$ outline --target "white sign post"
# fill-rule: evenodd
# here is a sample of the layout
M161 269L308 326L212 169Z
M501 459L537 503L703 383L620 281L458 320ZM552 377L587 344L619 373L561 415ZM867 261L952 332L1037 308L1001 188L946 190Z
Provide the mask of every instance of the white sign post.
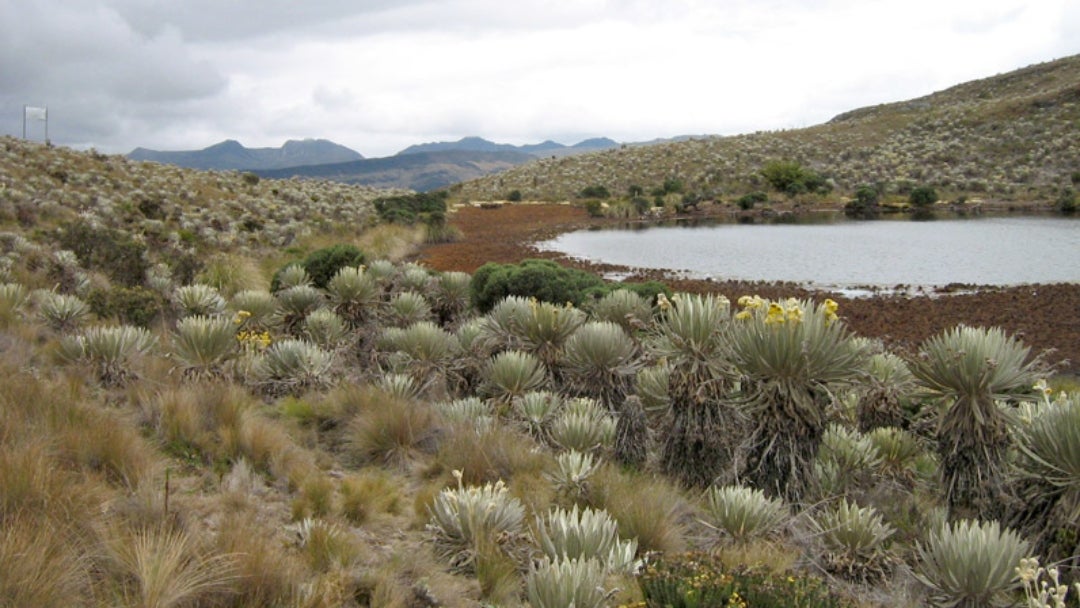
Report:
M27 122L35 120L44 122L44 139L48 143L48 112L47 107L40 107L24 105L23 128L23 139L27 139Z

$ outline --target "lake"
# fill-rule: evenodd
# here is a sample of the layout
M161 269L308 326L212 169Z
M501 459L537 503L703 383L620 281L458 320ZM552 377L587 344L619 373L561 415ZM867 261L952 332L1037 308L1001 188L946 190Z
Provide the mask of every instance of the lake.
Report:
M940 217L918 222L907 217L869 220L848 220L841 214L816 214L792 223L640 225L629 228L574 231L538 244L539 248L591 261L637 268L666 269L697 278L799 282L813 288L859 291L869 288L891 288L898 285L936 287L952 284L1001 285L1040 283L1080 282L1080 218L1053 216Z

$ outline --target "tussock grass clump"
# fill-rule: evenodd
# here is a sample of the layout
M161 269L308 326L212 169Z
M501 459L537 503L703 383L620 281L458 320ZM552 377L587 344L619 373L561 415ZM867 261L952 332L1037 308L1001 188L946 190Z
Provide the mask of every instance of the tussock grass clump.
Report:
M610 465L604 465L589 478L587 505L595 509L603 509L617 521L621 538L637 539L639 553L644 554L651 551L676 552L686 549L685 527L682 522L688 511L688 506L679 489L671 482L661 477L653 477L643 473L625 472Z
M497 424L479 429L471 425L453 428L440 440L432 471L457 471L464 483L474 485L504 480L509 482L519 475L537 474L549 467L551 458L528 438L503 426Z
M165 528L151 528L117 535L109 540L109 551L119 570L129 577L130 583L123 593L126 598L148 608L170 608L208 600L227 590L227 586L235 577L235 564L231 555L216 554L206 551L192 535L184 531Z
M363 525L379 514L399 514L403 508L403 497L401 493L401 481L382 469L367 468L342 480L340 487L340 514L354 525Z
M371 405L358 413L348 425L346 434L349 453L360 463L379 462L387 464L404 465L417 454L434 452L438 446L436 440L440 428L439 419L430 405L407 398L384 393L377 399L373 398L369 401Z
M27 514L17 514L13 516L0 518L0 572L0 602L9 606L29 606L45 608L64 608L90 605L94 596L92 572L93 562L83 545L63 524Z

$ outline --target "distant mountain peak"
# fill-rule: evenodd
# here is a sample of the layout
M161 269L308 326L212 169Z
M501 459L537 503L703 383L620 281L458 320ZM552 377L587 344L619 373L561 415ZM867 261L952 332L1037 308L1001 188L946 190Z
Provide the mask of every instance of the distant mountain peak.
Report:
M618 147L619 143L607 138L594 138L585 140L571 146L567 146L549 139L539 144L528 144L519 146L496 143L477 136L468 136L455 141L442 141L413 145L399 152L398 155L455 150L463 151L484 152L506 151L524 153L534 156L569 155Z
M325 139L288 140L279 148L247 148L234 139L227 139L201 150L179 151L160 151L139 147L127 155L129 159L143 161L151 161L197 169L222 170L266 170L354 161L364 158L358 152Z

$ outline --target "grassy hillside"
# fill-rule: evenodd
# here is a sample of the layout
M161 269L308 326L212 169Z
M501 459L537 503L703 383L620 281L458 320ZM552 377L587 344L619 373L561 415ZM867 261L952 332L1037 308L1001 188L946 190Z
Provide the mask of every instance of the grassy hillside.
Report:
M794 160L830 179L835 185L831 198L849 197L860 184L880 184L887 193L902 192L912 185L931 185L946 198L960 196L1013 200L1054 200L1060 189L1071 185L1080 155L1080 56L1074 56L963 84L925 97L847 112L822 125L802 129L694 139L689 141L641 147L630 147L582 156L535 162L492 176L464 183L454 190L455 195L468 200L504 199L516 189L528 200L570 200L589 186L603 186L616 196L625 196L632 184L648 192L669 179L681 180L689 192L730 200L748 192L767 189L759 171L770 160Z
M1080 562L1074 488L1080 486L1080 396L1021 342L996 329L956 328L905 354L853 334L836 302L669 294L649 298L545 261L442 273L392 259L422 234L376 220L389 215L441 218L438 196L405 198L412 206L385 215L384 192L332 183L263 180L249 174L197 172L7 139L0 140L0 498L0 607L153 608L531 606L535 608L705 606L912 607L937 599L968 606L1022 602L1018 564L1030 590L1051 575L1020 559L1035 554L1047 562ZM970 571L970 588L953 583Z

